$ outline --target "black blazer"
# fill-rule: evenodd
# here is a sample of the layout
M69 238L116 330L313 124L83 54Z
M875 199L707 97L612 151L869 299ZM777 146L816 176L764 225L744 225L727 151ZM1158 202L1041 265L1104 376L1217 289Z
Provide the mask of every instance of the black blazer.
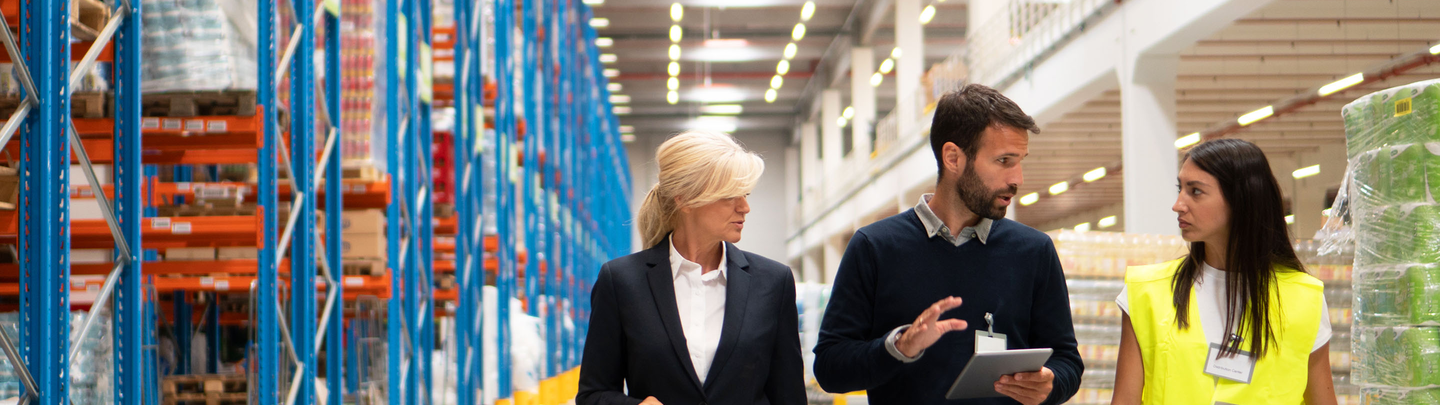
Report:
M651 395L665 405L802 405L806 403L800 346L794 277L787 266L726 243L727 271L726 304L720 341L704 385L700 383L689 356L676 301L667 241L647 250L616 259L603 265L592 291L591 318L581 366L577 405L635 405Z

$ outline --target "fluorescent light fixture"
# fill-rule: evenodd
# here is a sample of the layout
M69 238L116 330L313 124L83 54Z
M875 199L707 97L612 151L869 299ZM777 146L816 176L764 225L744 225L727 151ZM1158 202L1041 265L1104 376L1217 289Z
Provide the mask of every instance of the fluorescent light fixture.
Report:
M1059 182L1049 187L1048 191L1052 195L1058 195L1067 191L1068 191L1069 187L1068 182Z
M715 114L732 115L741 114L743 111L743 107L738 104L716 104L714 105L708 105L700 107L700 112L706 114Z
M812 1L807 1L803 6L801 12L801 17L802 21L809 21L813 16L815 9L815 3Z
M604 69L603 72L604 77L611 78L616 77L620 74L619 73L618 69Z
M667 72L668 72L670 76L678 76L680 72L680 66L677 62L673 61L668 64L667 68Z
M604 0L583 0L583 3L587 5L595 6L602 5L604 4Z
M1077 232L1081 232L1082 233L1091 231L1091 223L1087 222L1076 225L1073 229Z
M776 70L777 74L782 75L787 74L790 66L789 62L785 60L780 60L777 64Z
M679 82L677 77L669 77L667 80L667 90L678 90Z
M1284 219L1286 224L1291 224L1293 225L1295 221L1294 215L1288 215L1284 217Z
M613 54L601 54L599 57L599 61L603 63L613 63L618 61L617 55Z
M1107 173L1105 167L1100 167L1085 173L1083 176L1083 180L1086 182L1093 182L1105 177Z
M672 4L670 8L670 16L673 21L679 22L683 17L684 11L682 5L677 2Z
M841 128L847 127L848 121L845 117L840 117L838 118L837 119L837 126Z
M1319 174L1320 172L1320 164L1310 166L1298 169L1292 172L1292 177L1295 179L1301 179Z
M1102 229L1107 228L1113 226L1117 223L1117 216L1109 216L1103 218L1098 221L1098 227Z
M683 37L683 29L678 25L672 25L669 31L669 37L672 42L679 42Z
M1190 146L1200 142L1201 136L1200 132L1195 132L1177 139L1174 144L1177 149L1182 149Z
M901 48L897 47L892 50L891 57L895 59L899 59L902 55L902 51Z
M1319 96L1327 96L1350 87L1351 87L1364 81L1364 73L1358 73L1321 87L1319 90Z
M853 106L847 106L843 111L841 115L843 117L848 120L853 118L854 114L854 110Z
M667 91L667 102L673 105L678 103L679 99L678 91L673 90Z
M693 129L704 129L725 132L733 132L737 129L738 120L732 116L700 116L693 120L689 126Z
M626 133L628 134L622 134L620 138L623 144L624 143L630 143L634 142L636 138L634 134L630 134Z
M806 30L804 23L797 23L792 31L792 38L794 41L798 41L804 38Z
M622 133L633 133L634 131L634 127L630 125L621 125L618 130Z
M781 75L776 75L771 78L770 84L771 88L775 88L776 89L780 88L783 84L783 79Z
M609 22L608 18L592 18L590 21L590 25L595 28L604 28L609 26Z
M671 61L679 61L681 54L681 47L677 44L671 44L668 50L668 55Z
M749 45L747 40L738 38L730 38L728 39L708 39L704 41L703 45L707 47L731 48L744 47Z
M766 91L765 95L765 99L767 103L773 103L777 97L777 93L776 89L771 88Z
M919 17L919 21L922 25L930 23L933 19L935 15L936 11L934 5L927 5L922 11Z
M1037 202L1039 198L1038 192L1032 192L1021 197L1020 202L1021 206L1028 206L1033 204Z
M613 93L622 91L623 87L622 84L618 83L608 83L607 86L607 90Z
M880 86L883 82L884 77L881 73L877 73L873 74L870 82L872 87L876 87Z
M1430 53L1433 55L1440 55L1440 44L1435 45L1430 48Z
M883 74L888 74L892 71L895 66L895 60L891 58L888 58L882 61L879 72Z
M626 95L612 95L608 98L612 104L624 104L630 102L630 96Z
M1273 115L1273 106L1267 106L1260 109L1243 115L1237 119L1238 124L1242 126L1247 126L1258 121L1269 117Z
M631 113L631 107L625 106L616 106L612 108L612 112L617 115L627 115Z
M605 37L600 37L595 40L596 47L604 48L613 46L614 42L613 38Z
M701 103L712 104L738 103L746 100L746 93L743 89L733 86L719 84L699 87L691 91L688 95L687 99Z
M797 52L798 48L794 42L787 44L784 50L784 56L786 60L793 59Z

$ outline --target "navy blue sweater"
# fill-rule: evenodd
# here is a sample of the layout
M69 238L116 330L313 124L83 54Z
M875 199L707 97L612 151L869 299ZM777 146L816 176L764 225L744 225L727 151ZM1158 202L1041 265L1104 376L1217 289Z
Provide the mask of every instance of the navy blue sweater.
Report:
M1007 334L1009 348L1052 348L1055 352L1046 364L1055 374L1052 393L1045 404L1060 404L1076 393L1083 370L1075 338L1066 284L1054 245L1047 235L1010 220L995 220L985 244L973 239L957 247L940 237L930 238L913 208L860 229L852 237L842 259L815 349L814 374L823 390L834 393L867 390L871 404L1016 404L1009 397L955 401L944 400L946 392L974 353L975 330L986 328L984 313L994 313L994 332ZM885 336L896 327L912 323L927 307L951 295L963 298L963 304L940 318L967 320L970 329L945 334L914 363L904 364L885 349Z

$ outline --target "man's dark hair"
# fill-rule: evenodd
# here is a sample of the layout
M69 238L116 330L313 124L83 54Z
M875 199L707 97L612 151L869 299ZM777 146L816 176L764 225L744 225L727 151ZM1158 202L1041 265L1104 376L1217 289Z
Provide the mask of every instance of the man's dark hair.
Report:
M948 142L953 143L963 151L967 158L967 166L973 164L980 146L980 139L983 132L992 125L1003 125L1036 134L1040 131L1033 118L1026 114L1017 104L994 89L978 84L970 84L957 91L947 93L938 101L932 123L930 134L930 141L937 164L938 176L943 177L944 168L942 158L943 145Z

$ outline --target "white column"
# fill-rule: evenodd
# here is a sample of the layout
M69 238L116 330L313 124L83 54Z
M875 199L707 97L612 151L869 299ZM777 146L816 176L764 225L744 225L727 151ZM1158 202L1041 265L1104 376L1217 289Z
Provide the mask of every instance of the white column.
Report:
M1178 234L1176 216L1171 210L1175 196L1172 190L1178 171L1178 154L1173 142L1177 138L1176 117L1176 94L1175 85L1178 60L1176 56L1141 57L1125 61L1120 68L1123 164L1124 168L1124 196L1125 232L1148 234Z
M833 184L837 184L844 179L836 174L842 165L842 131L837 121L841 113L841 95L839 89L826 89L821 92L821 116L820 120L821 136L821 155L823 171L822 183L826 185L824 195L829 196Z
M800 152L801 170L801 201L816 197L820 187L820 179L819 148L815 122L804 122L799 127L801 144ZM802 211L802 218L809 218L811 213ZM811 206L808 202L803 206Z
M825 276L824 283L833 283L838 272L838 267L844 252L845 245L849 241L837 241L838 238L826 237L822 243L823 267Z
M897 98L896 107L898 136L903 137L912 135L917 128L919 107L916 100L916 93L920 86L920 81L924 68L924 50L923 27L919 22L919 16L922 6L921 0L895 0L896 34L896 44L901 50L901 56L897 62L896 73Z
M784 148L785 168L784 204L787 220L784 225L785 235L794 235L798 228L798 224L804 219L799 202L802 191L800 152L798 146L792 145Z
M1008 1L1004 0L969 0L967 7L968 20L967 31L973 34L977 30L985 28L988 24L1001 24L995 20L1004 19L1009 20L1009 14L1003 12ZM973 35L967 35L967 37L973 37Z
M869 160L869 156L873 149L870 136L875 119L876 111L876 95L875 88L870 83L870 77L875 71L874 58L872 48L866 47L857 47L851 49L851 105L854 110L854 115L850 121L853 139L853 154L858 157L856 162L864 162Z

